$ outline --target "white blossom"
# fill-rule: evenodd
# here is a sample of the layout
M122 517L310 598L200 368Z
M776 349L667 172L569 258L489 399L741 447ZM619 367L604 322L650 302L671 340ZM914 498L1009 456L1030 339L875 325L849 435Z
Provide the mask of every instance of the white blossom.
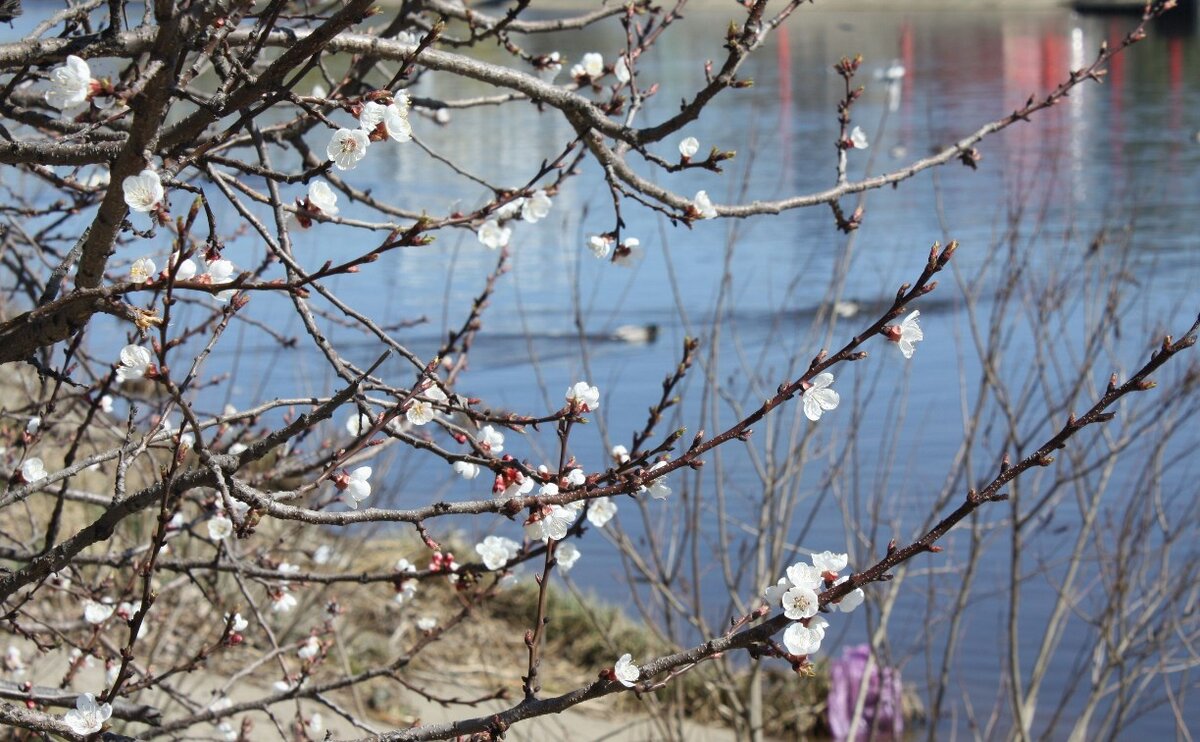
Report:
M130 280L135 283L144 283L152 279L157 271L156 265L150 257L143 257L134 261L130 268Z
M441 389L435 386L431 386L423 392L421 396L415 399L406 412L406 419L415 426L422 426L432 421L436 416L437 412L431 403L434 402L443 403L447 402L447 397Z
M113 408L113 399L111 395L105 394L100 399L98 405L100 410L105 413L111 413Z
M419 630L426 632L432 631L437 625L437 621L435 618L426 616L420 618L416 621L416 625Z
M591 502L587 514L587 518L590 523L597 527L602 527L606 525L617 512L617 505L610 497L600 497Z
M356 410L346 419L344 426L348 434L354 437L357 437L370 428L373 421L367 416Z
M477 477L480 471L480 467L476 463L465 461L455 461L452 467L454 472L464 479L471 480Z
M328 217L336 216L339 212L337 205L338 195L325 181L315 179L309 185L307 195L309 205Z
M588 239L588 248L597 259L605 259L609 254L613 245L613 238L606 235L591 235Z
M580 557L581 553L575 545L569 542L566 542L559 545L556 550L555 557L558 565L563 572L567 572L573 567Z
M197 272L196 262L189 258L179 263L175 275L175 280L180 281L185 281L190 280L196 276ZM172 265L174 266L178 259L178 254L172 255Z
M518 197L510 200L497 208L494 213L496 219L500 221L508 220L512 218L522 211L525 203L526 199L522 197Z
M496 430L490 425L485 425L479 432L476 439L479 446L484 453L489 453L496 456L504 451L504 438L503 434Z
M412 140L412 129L408 114L410 103L407 94L399 93L392 104L388 105L384 111L384 123L388 136L395 141L402 143Z
M220 512L208 520L207 524L207 528L210 539L214 541L219 541L228 537L233 533L233 522L224 512Z
M275 593L271 596L271 608L274 613L285 613L289 612L295 608L298 602L295 596L286 588L281 588L279 592Z
M640 677L640 672L637 666L633 664L631 654L627 653L619 658L615 664L613 669L613 673L616 680L626 687L632 687Z
M544 190L539 189L532 194L529 198L523 200L521 208L521 216L524 221L530 223L535 223L548 215L552 206L552 201Z
M416 572L416 568L407 558L399 558L394 567L394 571L401 572Z
M804 414L812 421L818 421L825 411L830 411L836 409L840 401L839 394L830 387L834 380L834 376L827 371L819 374L813 379L809 388L805 390L802 397Z
M552 83L556 77L560 74L562 68L561 55L557 50L545 56L548 62L538 70L539 77L543 82Z
M699 141L694 137L689 136L680 141L678 148L682 157L689 159L693 157L699 150Z
M619 82L626 83L631 79L631 74L626 57L621 55L614 64L614 75Z
M617 444L611 449L610 454L613 459L618 465L626 463L630 461L630 457L628 449L623 445Z
M332 161L339 170L349 170L355 168L360 160L364 157L369 144L369 140L366 133L359 129L339 128L333 135L327 147L327 158Z
M328 544L321 544L314 552L312 556L313 562L319 565L324 565L330 562L335 555L334 549Z
M69 55L64 66L56 68L51 72L51 87L45 94L45 99L50 106L64 111L82 106L87 102L90 93L92 80L90 68L86 61L75 55Z
M533 479L518 473L516 477L504 487L505 488L496 494L497 497L507 499L518 498L528 494L532 490L534 483Z
M785 616L791 619L800 619L812 617L819 611L819 599L817 594L813 589L803 586L794 586L784 593L781 600Z
M314 636L309 636L304 644L300 648L297 653L298 657L303 660L310 660L316 657L321 652L321 645L319 639Z
M640 261L644 255L644 251L640 247L640 240L635 237L627 237L620 243L613 256L613 264L624 267L631 267Z
M226 259L218 259L207 263L206 273L211 284L224 284L232 281L236 270L234 264L230 261ZM219 301L227 301L236 293L237 289L230 288L219 292L214 297Z
M566 401L582 412L593 411L599 407L600 392L597 387L589 385L587 381L579 381L569 388L565 395Z
M360 127L366 134L370 135L384 119L386 106L374 101L369 101L364 103L359 118Z
M581 59L581 63L585 73L590 77L594 79L603 75L604 69L604 64L602 54L592 52L584 54Z
M19 647L10 644L7 649L3 665L4 669L15 677L21 677L26 672L27 667Z
M33 483L48 476L44 466L44 462L39 457L30 457L23 462L20 469L22 480L27 483Z
M152 357L150 351L143 347L130 344L121 349L119 356L119 364L116 370L118 383L130 379L143 378L152 362Z
M844 613L851 613L865 601L865 594L862 588L857 588L842 597L840 601L836 603L838 610ZM844 576L834 582L834 586L846 582L850 577Z
M158 173L150 169L144 169L139 175L126 177L122 182L122 186L125 202L131 210L142 213L153 211L164 197L165 193Z
M112 715L112 707L110 703L97 704L95 697L92 693L86 693L79 696L76 701L76 707L70 710L64 715L63 720L74 733L80 736L86 736L94 734L100 731L105 723Z
M664 478L661 477L651 482L649 486L643 486L638 492L644 492L648 491L651 497L655 499L665 499L672 494L672 489L665 483ZM652 473L668 464L664 461L659 461L650 467L649 472Z
M521 548L520 544L508 538L496 536L488 536L480 543L476 545L475 549L488 569L494 571L500 569L509 561L517 557Z
M410 600L416 595L418 583L416 579L409 579L401 582L394 598L394 603L401 604Z
M323 729L323 718L321 714L314 712L305 723L314 734L319 735Z
M692 201L692 205L701 219L709 219L716 218L718 214L707 193L705 190L700 190L695 195Z
M489 219L478 228L477 237L480 243L491 249L496 249L507 246L510 240L512 231L511 228L501 226L498 221L494 219Z
M846 568L848 561L848 554L844 553L836 553L829 551L825 551L820 553L815 553L811 555L812 565L823 573L826 572L837 573Z
M575 510L559 505L552 505L541 510L540 517L528 519L524 527L526 536L533 541L559 540L564 539L575 518Z
M234 613L231 618L229 613L224 614L227 622L232 618L232 624L231 629L235 632L242 632L248 627L249 623L240 613Z
M110 618L116 610L116 606L88 599L83 602L83 614L85 621L96 626L102 624Z
M868 139L866 135L859 126L855 126L851 131L849 139L852 148L859 149L865 149L869 147Z
M357 509L358 503L367 498L371 493L371 486L368 480L372 473L372 468L368 466L362 466L351 471L342 486L336 487L341 491L340 500L352 509Z
M583 486L586 482L586 476L581 468L572 468L567 474L565 478L567 485L576 487Z
M776 584L768 586L764 591L764 598L769 606L777 606L782 604L782 598L784 594L794 586L788 578L784 577L779 579Z
M914 309L901 323L895 331L895 341L902 355L907 359L911 358L915 350L915 344L923 339L923 331L918 323L920 311Z
M786 573L787 579L792 585L811 589L815 591L823 585L823 571L815 565L799 562L787 568Z
M783 637L784 644L790 654L797 655L811 655L818 651L823 640L828 623L822 616L815 616L810 619L807 627L798 622L791 624L785 631Z
M604 72L604 64L602 55L598 53L592 52L583 55L579 64L574 65L571 69L570 73L573 78L579 79L585 76L593 81L602 76Z

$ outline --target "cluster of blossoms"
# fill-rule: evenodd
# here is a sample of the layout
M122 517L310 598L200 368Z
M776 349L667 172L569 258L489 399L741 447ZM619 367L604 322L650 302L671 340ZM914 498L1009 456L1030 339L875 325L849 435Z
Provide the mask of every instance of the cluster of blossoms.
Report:
M236 268L230 260L220 258L205 262L206 272L200 277L200 282L210 285L229 283L234 279ZM157 267L152 257L146 256L134 261L130 266L129 275L131 281L140 284L153 282L157 277ZM170 258L175 281L189 281L196 277L198 270L195 262L189 258L181 260L177 253ZM236 289L230 288L217 292L214 297L219 301L226 302L236 293Z
M590 52L582 55L580 62L572 66L570 74L574 83L580 86L596 84L605 74L606 67L602 54L595 52ZM623 84L629 82L632 76L629 58L622 53L613 64L612 72L617 81ZM556 51L553 55L555 63L558 58Z
M795 621L785 631L783 637L784 644L790 654L798 656L808 656L818 651L829 623L823 616L817 615L820 607L818 591L841 584L847 580L846 576L839 577L838 573L848 566L848 554L825 551L811 556L811 563L798 562L786 569L786 576L765 590L764 597L769 607L782 607L786 617ZM849 614L865 600L862 588L856 588L834 604L839 611Z
M477 238L479 242L490 249L499 249L508 245L512 236L512 228L503 225L519 215L522 221L532 224L542 220L548 216L553 204L552 200L545 190L540 189L535 191L527 197L514 198L497 209L493 218L484 221L477 230Z
M605 259L612 255L611 260L615 265L629 267L634 265L642 258L644 253L640 245L640 240L635 237L627 237L618 243L615 236L611 233L589 235L587 243L587 247L598 260Z
M835 378L830 372L823 372L814 377L810 383L806 385L802 398L803 413L812 421L817 422L825 412L835 410L840 402L840 395L831 388ZM884 335L890 342L895 342L902 355L907 359L913 357L916 343L924 339L923 331L918 322L920 315L919 310L914 310L901 321L900 325L889 325L882 330Z
M407 95L401 92L396 94L390 104L385 105L375 101L367 101L360 106L358 129L340 128L334 132L326 151L327 157L339 171L354 169L365 156L370 142L390 138L398 142L409 142L412 138L412 130L408 117L411 103Z
M570 76L579 84L586 84L596 81L604 75L605 67L603 56L595 51L583 54L579 62L570 68Z

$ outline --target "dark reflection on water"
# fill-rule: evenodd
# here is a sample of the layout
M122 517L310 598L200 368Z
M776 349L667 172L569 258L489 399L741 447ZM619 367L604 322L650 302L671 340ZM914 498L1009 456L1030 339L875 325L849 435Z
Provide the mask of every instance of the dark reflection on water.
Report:
M500 283L461 391L504 408L532 411L559 404L566 386L585 375L602 388L605 442L594 428L578 438L575 453L591 470L605 466L604 448L641 426L685 334L707 337L728 238L737 242L722 338L730 344L713 376L741 396L744 377L731 337L769 379L783 380L793 356L805 363L824 342L809 326L846 244L826 209L808 209L731 225L718 221L670 231L653 213L628 205L623 217L647 249L644 261L630 270L596 262L584 248L586 235L612 227L611 201L590 164L556 199L547 222L515 227L513 272ZM1155 28L1149 39L1115 60L1103 85L1084 85L1062 104L983 143L979 172L955 165L869 195L843 299L874 306L918 274L933 240L959 239L958 269L965 278L981 271L1013 212L1023 212L1035 272L1073 266L1101 228L1117 232L1132 224L1138 299L1113 347L1115 360L1140 358L1149 328L1185 328L1197 305L1200 171L1200 52L1191 22ZM1102 40L1114 43L1132 27L1127 17L1079 17L1066 11L1000 14L958 12L825 14L806 7L746 70L755 87L720 95L704 120L682 133L738 154L725 173L655 176L683 194L705 187L719 204L822 190L833 183L840 81L830 67L841 56L863 53L866 93L854 116L872 141L869 150L850 153L851 178L896 169L1018 107L1090 62ZM837 373L847 409L820 422L837 441L844 437L857 384L879 384L857 433L865 452L898 435L918 455L894 465L885 512L901 538L917 526L961 436L960 373L975 379L975 363L955 282L950 276L922 308L927 340L908 365L887 348L872 348L872 359ZM432 248L391 253L362 273L328 282L356 308L389 323L423 317L429 321L399 334L419 353L430 354L476 293L496 257L463 232L441 235ZM474 173L508 187L523 183L572 133L563 121L521 104L454 112L451 126L415 118L415 131L433 150L456 157ZM207 374L232 373L232 403L325 392L334 384L316 354L276 348L254 329L240 325L214 353ZM436 212L477 205L487 194L456 179L414 146L377 146L348 179L409 207ZM726 15L696 11L639 64L640 75L663 86L643 119L652 122L672 112L683 94L701 82L704 59L718 55ZM985 600L973 609L954 692L969 693L976 708L989 709L1001 671L1003 605ZM451 482L446 470L403 456L394 463L378 504L410 507L434 492L456 498L486 496L488 485ZM573 577L608 599L628 602L615 555L599 534L589 533ZM296 254L310 268L375 241L320 227L296 235ZM838 550L846 543L840 510L827 498L801 547ZM916 589L902 597L892 631L898 657L908 657L905 635L919 638L926 598ZM619 325L656 323L662 330L656 344L591 343L586 360L575 334L577 322L592 337L608 337ZM575 49L546 37L529 44L533 52L560 50L572 59L596 49L611 57L621 39L613 28L586 36ZM1033 655L1050 590L1032 588L1022 603L1030 629L1020 637L1022 652ZM451 98L483 92L477 84L431 74L413 92ZM251 305L286 335L302 333L285 302L257 295ZM730 454L723 475L734 491L753 496L755 481L743 457ZM379 351L349 329L333 327L328 336L360 361ZM907 69L893 111L884 85L872 76L896 59ZM257 265L263 252L255 240L231 241L226 255L240 265ZM694 429L700 416L697 376L674 423ZM508 450L539 462L547 459L549 439L527 443L512 434ZM1017 368L1031 351L1026 328L1014 327L1017 339L1006 360ZM1137 723L1148 734L1173 729L1168 715L1154 712ZM713 597L714 615L726 610L716 570L700 583ZM900 427L890 428L889 398L906 397L909 414ZM952 566L965 538L951 538L937 566ZM1179 487L1195 480L1195 465L1185 462L1170 474ZM1044 541L1028 548L1053 557L1059 536L1048 526ZM1002 587L1006 566L986 566L983 584ZM918 655L904 667L909 680L922 680L926 659ZM839 640L860 641L866 632L858 616ZM530 352L549 389L530 386ZM1051 678L1044 695L1054 700L1070 677ZM515 538L517 525L498 520L494 530ZM5 38L27 29L36 14L31 12ZM817 461L805 485L816 487L822 466ZM838 339L855 331L852 320L839 324ZM410 375L398 362L388 367L396 379ZM655 150L673 158L675 138ZM946 727L967 729L961 711ZM348 203L343 216L366 214ZM671 503L653 505L671 518ZM1073 661L1067 641L1062 668ZM746 597L763 586L744 585Z

